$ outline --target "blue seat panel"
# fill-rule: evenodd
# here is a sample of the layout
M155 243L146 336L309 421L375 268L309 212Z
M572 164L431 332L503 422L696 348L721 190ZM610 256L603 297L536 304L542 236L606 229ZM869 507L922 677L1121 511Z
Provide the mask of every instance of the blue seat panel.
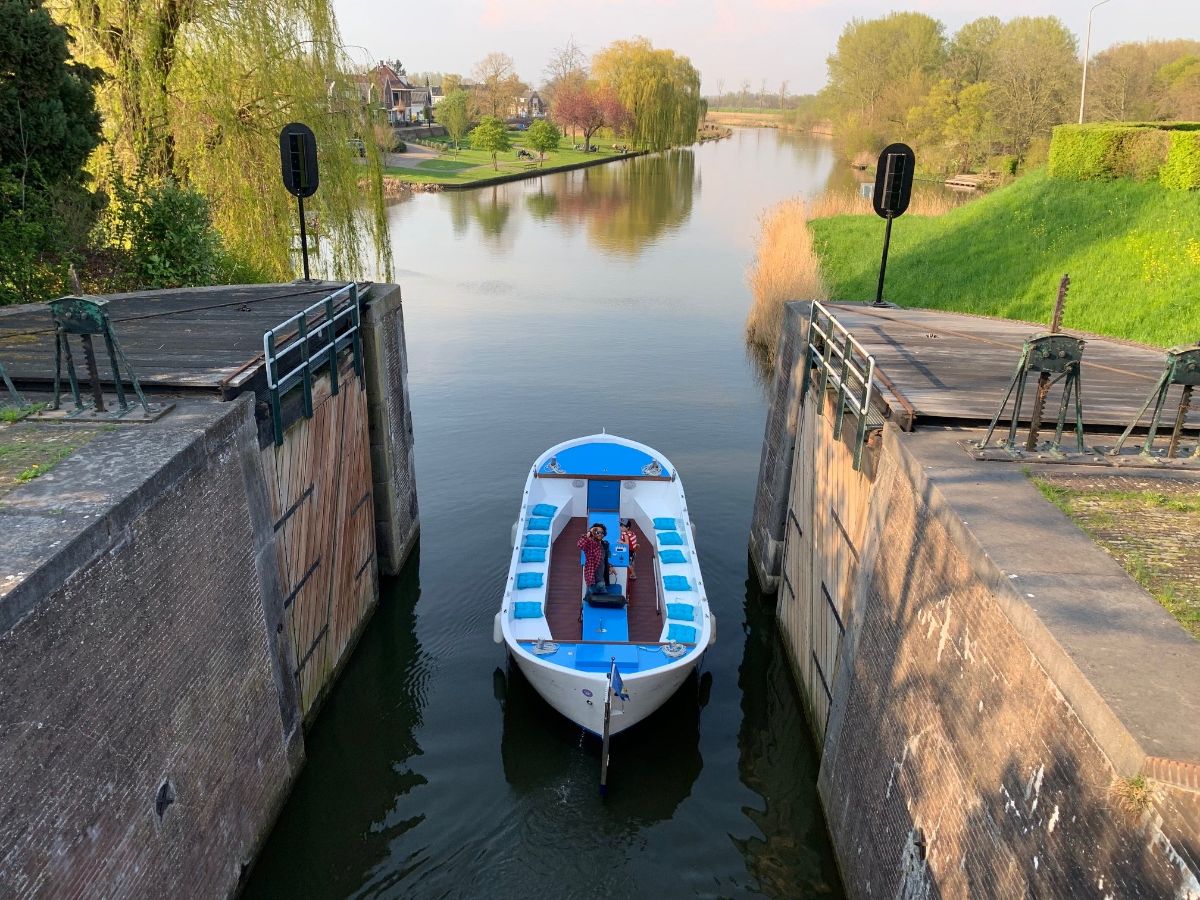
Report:
M627 608L607 608L595 607L583 603L583 616L582 639L586 641L618 641L623 642L629 640Z

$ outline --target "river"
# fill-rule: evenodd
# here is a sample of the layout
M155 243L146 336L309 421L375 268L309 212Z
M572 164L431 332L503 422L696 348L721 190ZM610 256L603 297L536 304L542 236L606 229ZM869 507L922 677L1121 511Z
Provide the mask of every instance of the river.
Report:
M745 276L761 211L787 196L822 192L835 168L828 142L769 130L738 130L732 138L690 149L462 193L416 194L389 208L397 279L403 287L422 532L419 550L398 579L383 582L380 607L307 738L307 763L250 878L245 897L633 898L842 896L815 788L816 755L767 600L759 595L747 560L747 540L766 409L762 378L741 337L749 300ZM647 722L614 739L609 797L598 797L598 748L542 702L492 641L492 622L507 571L510 532L529 465L546 446L603 428L656 447L677 465L685 486L719 638L694 679Z

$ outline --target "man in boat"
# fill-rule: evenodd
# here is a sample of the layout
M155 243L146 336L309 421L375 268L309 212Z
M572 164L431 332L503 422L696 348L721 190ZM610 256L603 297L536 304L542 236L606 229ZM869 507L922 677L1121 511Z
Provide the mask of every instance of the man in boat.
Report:
M606 527L600 523L595 523L579 540L576 545L584 554L584 578L588 594L606 594L608 590L608 565L609 545L605 539L607 532Z

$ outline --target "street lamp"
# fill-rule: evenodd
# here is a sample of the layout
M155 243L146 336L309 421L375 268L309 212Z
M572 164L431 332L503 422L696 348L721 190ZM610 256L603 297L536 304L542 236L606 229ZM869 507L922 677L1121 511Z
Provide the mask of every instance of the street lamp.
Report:
M1083 70L1079 114L1078 122L1082 125L1084 121L1084 110L1086 91L1087 74L1090 51L1090 41L1092 25L1092 17L1095 10L1111 0L1100 0L1092 6L1089 12L1088 26L1083 63Z

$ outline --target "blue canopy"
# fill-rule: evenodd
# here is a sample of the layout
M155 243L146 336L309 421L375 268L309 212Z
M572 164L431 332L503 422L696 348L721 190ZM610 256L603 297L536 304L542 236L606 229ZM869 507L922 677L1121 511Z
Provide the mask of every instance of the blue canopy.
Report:
M608 476L635 477L649 474L672 477L671 473L662 461L638 449L616 443L589 443L571 447L563 450L542 465L538 470L539 474L566 474L582 476L604 475Z

